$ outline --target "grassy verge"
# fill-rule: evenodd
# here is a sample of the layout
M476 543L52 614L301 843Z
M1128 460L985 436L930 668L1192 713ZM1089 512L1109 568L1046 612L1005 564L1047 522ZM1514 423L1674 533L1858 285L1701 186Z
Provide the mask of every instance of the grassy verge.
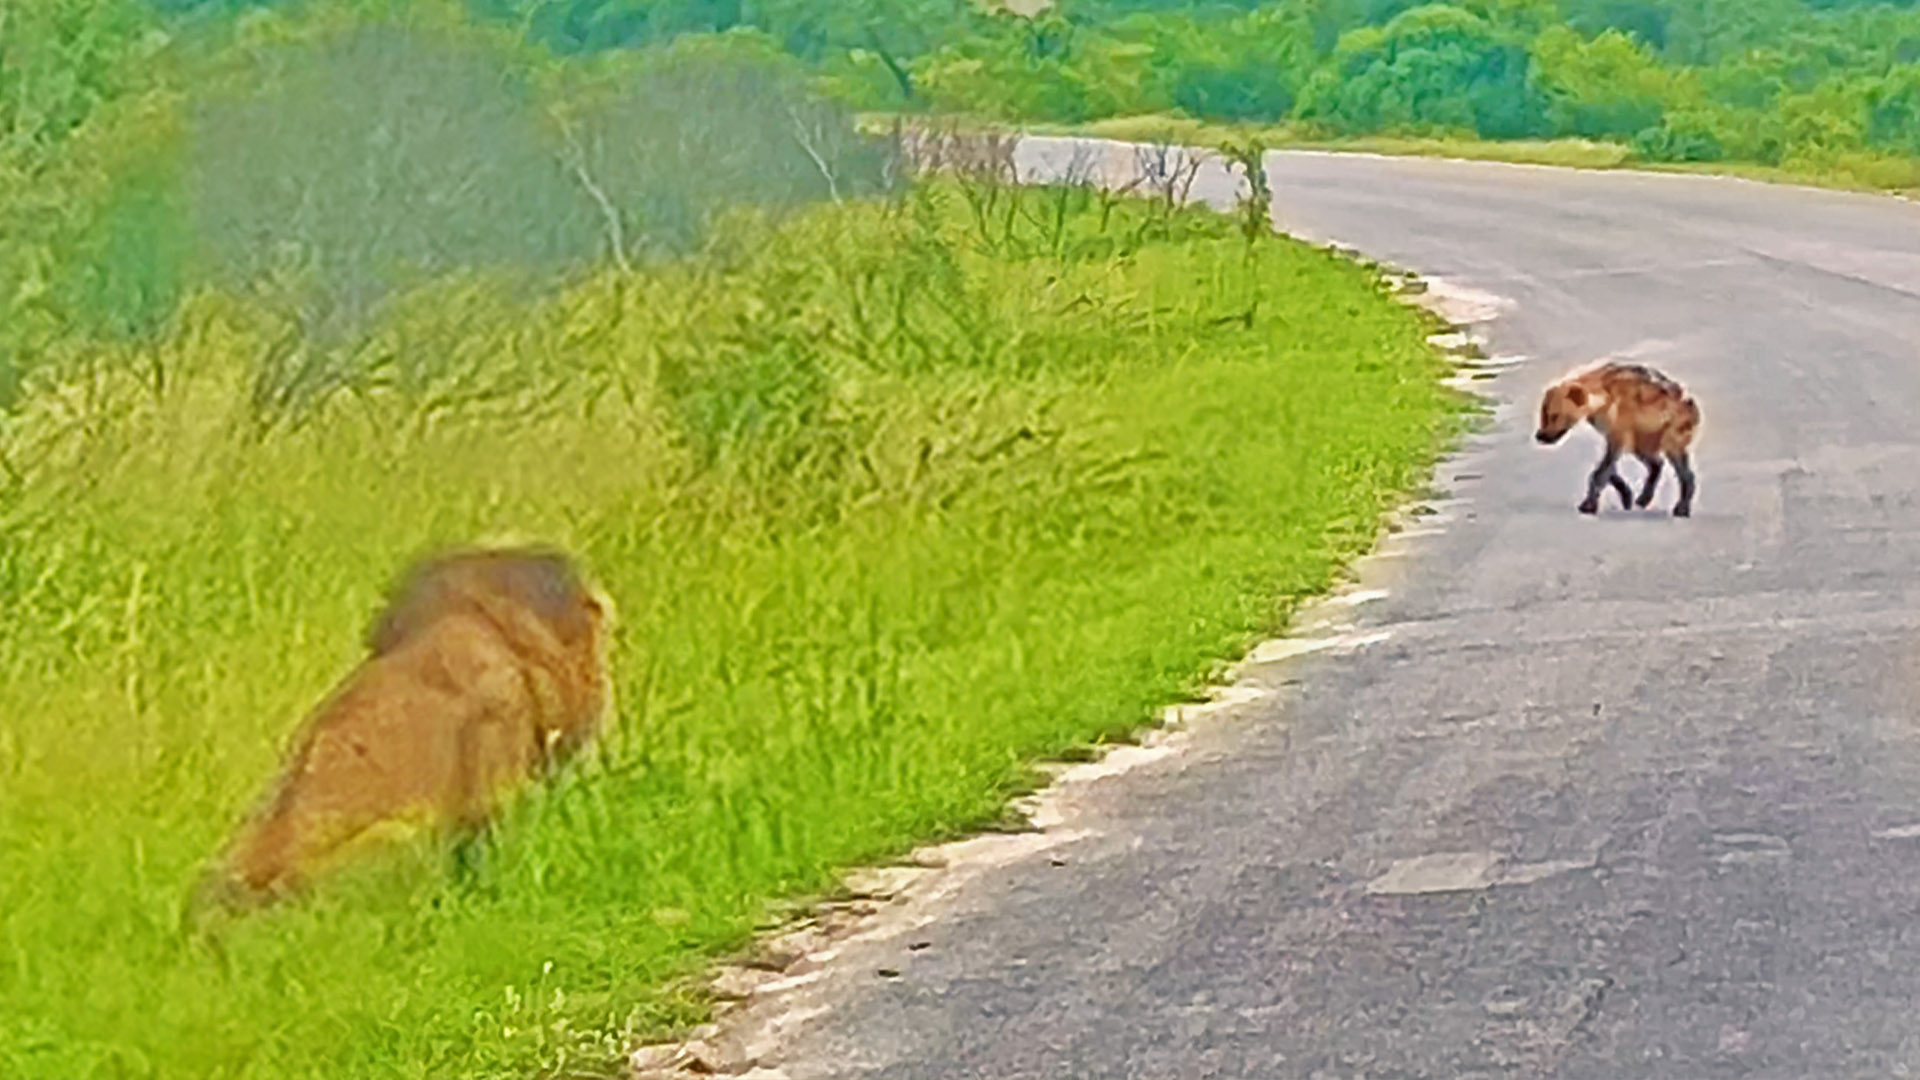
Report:
M1493 141L1467 137L1380 136L1329 138L1308 133L1289 125L1230 125L1200 121L1180 116L1144 115L1112 118L1080 125L1032 124L1021 126L1034 134L1080 136L1193 146L1216 146L1226 141L1242 142L1253 137L1271 149L1301 149L1523 164L1594 170L1626 169L1680 174L1723 175L1765 182L1920 197L1920 159L1868 153L1838 153L1775 165L1730 161L1682 163L1648 161L1623 144L1579 139ZM985 128L997 125L962 120L963 124Z
M484 278L443 282L384 316L366 379L266 433L248 421L255 365L284 333L271 312L224 293L199 293L156 341L74 346L0 434L6 487L0 507L0 902L0 1076L35 1078L612 1075L624 1041L691 1019L700 1005L671 991L676 977L744 942L772 899L827 888L836 869L981 825L1032 782L1028 762L1132 730L1286 615L1371 542L1379 515L1420 479L1460 416L1415 312L1388 301L1368 271L1282 238L1250 242L1222 217L1074 192L938 185L896 204L851 202L776 225L737 223L701 255L524 302ZM388 574L421 546L501 531L541 534L581 551L619 605L618 726L580 770L517 804L475 882L456 886L424 845L234 932L219 957L190 948L174 932L180 890L274 766L278 741L355 658L357 637Z

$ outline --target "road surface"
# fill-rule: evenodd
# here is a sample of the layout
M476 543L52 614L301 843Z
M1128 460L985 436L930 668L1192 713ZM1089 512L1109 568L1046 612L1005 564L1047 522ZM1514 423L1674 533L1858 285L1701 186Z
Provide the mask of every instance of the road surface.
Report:
M1308 154L1274 154L1271 171L1282 225L1511 302L1484 330L1495 353L1528 357L1482 387L1500 402L1494 427L1446 465L1443 524L1368 573L1388 594L1351 607L1350 645L1250 669L1250 686L1274 692L1197 726L1183 751L1089 787L1080 801L1080 839L977 875L924 928L849 947L793 1002L772 1064L788 1077L1358 1077L1837 1078L1920 1076L1920 308L1920 208L1900 201L1715 180ZM1674 520L1670 471L1654 511L1575 513L1599 440L1589 430L1550 450L1530 439L1534 402L1553 374L1609 351L1644 359L1688 383L1704 407L1694 518ZM1026 165L1061 166L1065 143L1041 140L1022 148ZM1202 176L1196 195L1225 195L1218 173Z

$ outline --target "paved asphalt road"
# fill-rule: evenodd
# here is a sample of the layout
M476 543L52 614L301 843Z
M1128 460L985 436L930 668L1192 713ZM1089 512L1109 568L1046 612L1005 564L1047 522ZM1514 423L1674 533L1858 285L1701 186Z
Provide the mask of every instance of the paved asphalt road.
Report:
M1495 352L1532 358L1483 386L1501 402L1495 429L1446 467L1447 523L1372 574L1391 594L1352 609L1373 642L1253 669L1276 694L1196 730L1186 751L1088 789L1081 841L980 875L924 930L847 950L784 1039L778 1066L789 1077L1301 1077L1885 1078L1920 1075L1920 322L1920 208L1897 201L1722 181L1281 153L1271 167L1283 225L1513 302L1486 331ZM1673 520L1670 475L1653 512L1574 512L1599 439L1588 430L1549 450L1530 439L1537 392L1559 370L1610 351L1627 352L1687 382L1704 407L1695 517ZM1059 142L1025 146L1027 164L1065 160Z

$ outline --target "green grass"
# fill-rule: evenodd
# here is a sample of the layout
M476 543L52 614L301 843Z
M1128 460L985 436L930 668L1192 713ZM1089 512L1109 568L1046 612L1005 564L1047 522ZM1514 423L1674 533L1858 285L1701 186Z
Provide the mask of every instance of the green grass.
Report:
M1380 514L1420 480L1462 415L1416 313L1389 301L1370 272L1289 240L1246 242L1229 219L1070 192L971 190L942 185L896 206L850 202L779 225L738 224L704 256L524 302L483 279L450 282L392 313L352 368L367 374L285 427L260 433L248 409L255 362L280 330L269 311L203 292L154 344L71 345L0 435L9 485L0 504L0 941L0 1075L22 1079L610 1075L626 1041L697 1018L702 1004L677 981L748 938L773 901L830 889L836 870L981 825L1033 782L1029 762L1133 730L1332 581L1341 564L1371 544ZM427 847L372 865L304 903L233 927L221 955L195 950L175 932L182 889L268 776L290 727L357 660L356 641L389 575L424 546L505 531L551 538L580 552L618 605L617 725L582 766L516 804L476 880L455 884Z
M1618 143L1581 139L1519 140L1498 141L1462 136L1365 136L1330 138L1290 125L1223 124L1174 115L1141 115L1112 118L1078 125L1026 124L1020 128L1035 134L1078 136L1204 147L1255 138L1271 149L1299 149L1536 165L1593 170L1631 170L1684 174L1729 176L1765 182L1852 191L1920 196L1920 159L1867 152L1835 152L1772 165L1733 161L1681 163L1650 161L1637 156L1630 147ZM961 118L964 126L989 128L1005 126ZM869 116L864 121L873 127L880 118Z

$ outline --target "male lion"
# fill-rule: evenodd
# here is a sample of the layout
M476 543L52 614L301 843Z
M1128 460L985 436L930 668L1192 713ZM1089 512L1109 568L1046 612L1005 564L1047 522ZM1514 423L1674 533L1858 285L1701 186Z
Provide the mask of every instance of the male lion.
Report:
M296 892L358 839L391 822L420 821L469 835L484 826L508 789L548 772L594 737L613 704L606 657L612 614L609 601L588 586L567 556L544 547L464 548L425 559L401 579L366 637L370 654L304 722L280 774L195 892L191 908L198 912L211 900L230 907L253 906Z

